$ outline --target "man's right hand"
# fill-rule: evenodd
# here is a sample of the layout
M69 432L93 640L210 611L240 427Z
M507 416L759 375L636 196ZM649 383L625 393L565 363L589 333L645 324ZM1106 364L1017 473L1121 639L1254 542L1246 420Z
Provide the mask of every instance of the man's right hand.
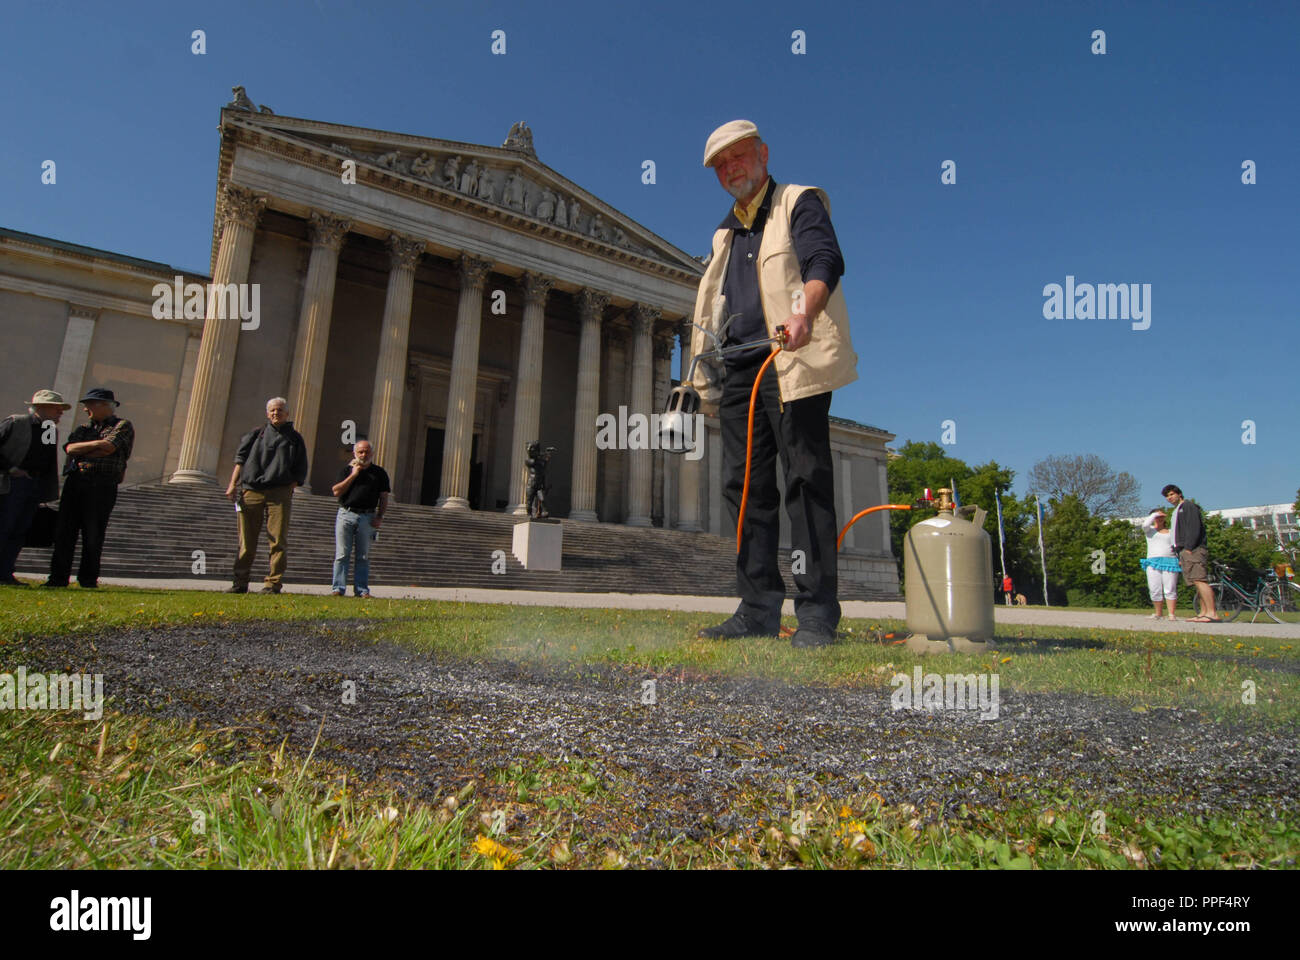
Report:
M233 502L236 500L237 494L237 487L232 483L225 492L226 497Z

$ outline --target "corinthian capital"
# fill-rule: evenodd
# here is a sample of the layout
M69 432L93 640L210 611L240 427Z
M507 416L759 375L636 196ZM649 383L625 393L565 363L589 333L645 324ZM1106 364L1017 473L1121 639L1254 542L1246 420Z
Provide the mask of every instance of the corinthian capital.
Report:
M589 321L600 322L603 312L610 302L610 295L587 288L582 288L577 295L577 300L580 316L583 321Z
M224 222L234 222L255 228L267 202L267 196L259 195L248 189L232 184L226 184L222 192L220 218Z
M466 254L462 254L459 260L459 271L462 288L476 289L481 287L492 265L491 261L476 258Z
M337 251L341 246L343 238L351 228L352 221L327 214L312 212L310 218L310 234L313 245L326 247Z
M397 233L388 235L387 242L390 252L390 269L413 269L420 255L424 251L425 243L424 239L408 237Z
M647 336L652 333L654 324L662 315L662 310L642 303L636 303L631 312L631 320L634 333L638 336Z
M553 279L533 272L525 272L523 276L523 285L526 303L544 304L547 297L553 285Z

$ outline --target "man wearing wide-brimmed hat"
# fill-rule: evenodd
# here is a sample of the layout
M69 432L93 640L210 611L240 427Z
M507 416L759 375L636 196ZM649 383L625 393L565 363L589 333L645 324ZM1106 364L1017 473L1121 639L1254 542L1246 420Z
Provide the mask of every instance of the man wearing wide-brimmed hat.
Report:
M36 391L28 402L28 413L15 415L0 421L0 585L20 585L14 577L14 569L39 503L56 500L58 496L57 424L64 412L72 407L54 390L43 389Z
M75 545L79 533L82 542L78 579L80 586L88 589L97 587L106 528L117 498L117 487L122 482L134 442L134 430L131 422L116 416L115 408L120 405L109 388L92 388L79 400L90 420L74 429L63 447L67 455L63 472L66 477L60 503L59 518L47 587L66 587L69 582Z
M745 477L750 397L777 326L785 326L788 340L759 384L753 419L753 452L748 507L736 561L740 604L732 619L699 632L702 638L725 639L778 634L785 586L778 564L779 496L775 473L779 456L785 480L785 504L795 553L802 558L792 572L797 591L794 604L799 626L791 641L795 647L819 647L833 642L841 611L837 596L837 527L828 416L832 392L858 377L844 296L838 282L845 269L824 190L777 182L767 174L768 149L751 120L734 120L719 127L708 137L703 160L735 203L714 233L711 256L699 287L693 319L692 356L699 356L708 346L703 328L711 331L728 346L756 345L728 353L720 387L704 368L696 368L695 385L705 405L718 404L722 441L722 494L733 524L737 521Z

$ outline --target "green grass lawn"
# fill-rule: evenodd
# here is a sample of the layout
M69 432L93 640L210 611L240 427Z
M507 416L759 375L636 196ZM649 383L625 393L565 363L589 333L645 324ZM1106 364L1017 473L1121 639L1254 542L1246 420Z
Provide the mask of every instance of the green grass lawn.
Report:
M1094 805L1060 785L1058 805L972 810L936 822L871 794L808 809L806 822L792 824L787 797L738 795L732 803L750 827L708 840L632 844L637 811L621 801L616 783L598 778L580 761L542 760L508 766L435 805L404 799L390 783L359 783L312 755L295 756L284 744L259 742L246 728L209 729L119 713L110 704L100 723L63 714L0 711L0 867L470 867L773 866L1130 867L1293 866L1300 835L1292 825L1246 813L1230 820L1150 817L1136 798L1127 810L1111 810L1102 830L1089 815ZM152 591L109 587L95 592L6 589L0 593L0 670L12 670L46 636L205 621L368 619L377 622L368 635L444 656L550 664L611 663L708 675L761 676L792 683L879 686L917 664L937 672L997 671L1003 690L1077 692L1115 698L1139 711L1158 706L1194 707L1217 721L1289 725L1300 719L1300 677L1261 664L1291 665L1300 655L1295 641L1172 633L1005 626L997 655L917 657L894 643L904 635L901 621L844 621L845 641L831 648L801 652L776 639L722 645L694 640L695 629L719 619L709 614L499 606L419 601ZM511 804L528 808L535 827L523 838L494 833L502 808ZM593 835L583 825L598 811L598 822L626 825ZM1256 684L1255 704L1242 704L1243 680Z

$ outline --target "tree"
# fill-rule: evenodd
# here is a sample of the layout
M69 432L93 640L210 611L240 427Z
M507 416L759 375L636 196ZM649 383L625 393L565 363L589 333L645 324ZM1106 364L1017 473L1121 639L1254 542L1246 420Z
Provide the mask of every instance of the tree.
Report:
M1068 456L1050 456L1034 464L1028 476L1030 494L1042 495L1045 499L1062 501L1069 496L1077 498L1091 516L1116 517L1136 514L1139 510L1138 482L1127 472L1116 472L1102 459L1094 454Z
M890 461L887 470L890 502L909 504L921 496L925 487L935 491L955 483L963 504L977 504L988 511L983 527L991 539L994 578L1000 591L1000 565L995 492L1001 494L1006 538L1006 568L1020 592L1029 592L1021 586L1041 582L1036 573L1037 555L1029 553L1031 540L1036 547L1032 500L1022 500L1008 493L1016 474L992 461L972 468L961 460L949 457L944 447L936 443L907 442L900 449L898 457ZM935 510L892 511L890 517L891 545L902 575L903 542L907 531L914 523L935 515Z

